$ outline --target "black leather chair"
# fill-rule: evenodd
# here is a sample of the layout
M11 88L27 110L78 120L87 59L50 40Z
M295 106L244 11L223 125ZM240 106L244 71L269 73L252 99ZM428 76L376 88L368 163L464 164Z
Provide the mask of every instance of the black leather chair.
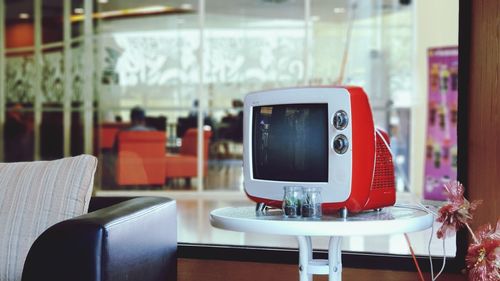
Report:
M95 197L90 202L89 213L72 219L61 222L47 229L33 244L28 254L23 270L22 281L44 280L59 281L90 281L139 280L143 281L170 280L176 280L177 248L176 204L174 200L157 197L125 198Z

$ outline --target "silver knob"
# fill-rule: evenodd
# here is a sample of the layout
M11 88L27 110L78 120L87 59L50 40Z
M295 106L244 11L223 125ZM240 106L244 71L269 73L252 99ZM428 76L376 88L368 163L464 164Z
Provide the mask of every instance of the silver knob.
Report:
M349 146L349 142L346 136L342 134L335 136L333 143L333 148L336 153L340 154L344 154L347 150Z
M334 127L338 130L342 130L346 128L348 124L349 120L349 118L346 112L342 110L338 110L334 115L333 119L333 123Z

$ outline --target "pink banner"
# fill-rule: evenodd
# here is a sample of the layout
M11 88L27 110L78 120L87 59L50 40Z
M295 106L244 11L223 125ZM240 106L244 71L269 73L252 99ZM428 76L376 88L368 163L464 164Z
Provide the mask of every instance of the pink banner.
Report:
M457 123L458 89L458 47L444 47L442 48L430 48L428 51L428 73L429 77L428 92L428 106L427 129L425 151L425 167L424 198L434 200L445 200L443 184L451 180L456 180L457 172Z

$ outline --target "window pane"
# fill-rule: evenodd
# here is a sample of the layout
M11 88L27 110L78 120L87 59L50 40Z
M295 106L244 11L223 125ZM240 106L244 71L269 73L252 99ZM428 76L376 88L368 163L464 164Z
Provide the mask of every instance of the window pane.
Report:
M34 21L32 1L6 1L6 73L4 83L6 90L6 119L4 125L4 161L28 161L36 159L52 159L84 153L84 137L93 134L93 152L100 160L96 180L98 195L151 195L170 196L179 200L179 242L296 247L296 239L229 232L212 228L207 218L210 210L225 206L250 206L255 204L245 196L243 185L243 99L249 92L285 87L309 86L356 85L363 87L369 97L375 124L389 133L394 160L399 204L411 204L424 193L425 178L423 167L427 156L443 155L439 147L426 141L426 121L446 112L428 105L428 83L427 48L457 45L458 2L454 1L375 1L324 0L304 1L293 0L283 1L215 0L205 1L205 10L200 12L197 0L181 1L111 1L95 4L96 19L94 23L94 57L84 57L82 21L77 16L82 12L83 0L73 0L72 8L71 78L66 81L61 24L62 2L44 3L42 11L42 71L41 92L35 97ZM402 235L369 238L355 237L346 238L343 243L344 250L408 254ZM417 253L425 254L430 230L412 235ZM84 83L94 83L92 106L83 107L85 98ZM84 80L84 64L90 60L94 61L95 71L92 82ZM144 123L132 123L131 112L136 106L143 109ZM327 248L326 239L315 239L316 248ZM454 239L448 239L447 253L454 255ZM65 96L64 83L71 83L71 96ZM432 244L432 254L440 254L441 246ZM138 124L145 132L129 132ZM198 133L203 133L203 144L198 147ZM83 126L91 114L93 126ZM448 157L457 151L447 151ZM41 108L34 105L41 100ZM34 150L40 146L39 156ZM69 143L69 152L63 148Z

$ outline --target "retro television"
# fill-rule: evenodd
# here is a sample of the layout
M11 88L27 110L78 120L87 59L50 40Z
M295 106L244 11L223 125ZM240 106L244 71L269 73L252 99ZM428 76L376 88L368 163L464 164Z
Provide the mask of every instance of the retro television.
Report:
M368 97L361 87L306 87L279 89L249 93L244 100L244 144L243 159L244 189L248 197L255 202L281 208L284 186L320 187L323 201L322 208L325 213L341 209L350 212L357 212L389 206L395 204L395 185L394 168L389 146L389 139L386 133L375 128Z

